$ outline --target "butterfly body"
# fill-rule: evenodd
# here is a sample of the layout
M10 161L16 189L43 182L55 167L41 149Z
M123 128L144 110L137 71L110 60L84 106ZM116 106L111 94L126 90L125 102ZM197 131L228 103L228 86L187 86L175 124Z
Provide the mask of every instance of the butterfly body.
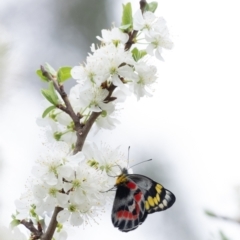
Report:
M162 211L172 206L175 201L175 197L173 193L166 189L160 184L145 176L138 174L129 174L125 167L117 178L115 186L117 188L115 198L113 205L112 214L112 219L113 225L121 231L126 232L136 229L138 226L144 222L148 214L153 213L158 211Z

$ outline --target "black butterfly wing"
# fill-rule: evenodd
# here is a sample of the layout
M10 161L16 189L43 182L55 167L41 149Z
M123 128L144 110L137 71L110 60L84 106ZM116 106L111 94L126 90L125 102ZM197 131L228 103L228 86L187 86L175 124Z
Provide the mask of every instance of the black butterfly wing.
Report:
M135 229L145 220L147 216L147 212L145 210L144 199L144 195L142 192L134 182L128 181L126 184L120 185L117 188L115 199L113 204L112 215L112 221L113 225L119 229L120 231L127 232Z
M128 178L129 178L134 182L135 182L139 189L140 189L144 196L144 201L145 209L148 214L156 212L165 210L171 207L174 203L176 199L173 193L166 189L160 184L145 176L137 174L128 174Z

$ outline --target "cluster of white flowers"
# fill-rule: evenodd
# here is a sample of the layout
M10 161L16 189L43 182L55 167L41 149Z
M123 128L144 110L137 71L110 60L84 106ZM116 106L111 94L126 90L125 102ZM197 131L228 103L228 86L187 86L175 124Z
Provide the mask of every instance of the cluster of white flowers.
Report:
M15 201L17 212L16 219L30 219L35 222L46 217L51 215L56 205L64 209L58 214L57 219L59 223L68 223L73 226L78 226L96 217L105 205L109 197L113 198L113 192L109 191L115 184L115 178L109 176L118 176L121 170L120 166L126 165L126 160L118 149L112 150L105 146L100 150L95 144L86 143L83 150L75 155L70 155L68 145L63 142L57 142L49 145L48 150L38 160L32 171L34 177L31 181L30 191L24 194L20 199Z
M32 171L34 177L27 193L23 194L21 198L15 202L17 210L15 220L29 219L34 223L51 217L55 206L62 209L56 217L59 224L68 223L74 226L78 226L98 216L99 210L105 206L107 199L113 194L109 191L114 185L116 180L112 176L119 175L122 167L126 165L126 159L119 153L119 149L111 150L104 147L100 149L92 143L85 143L82 151L72 155L77 139L76 131L73 119L67 111L63 111L57 105L65 107L64 102L55 88L52 97L50 92L45 92L46 99L53 104L45 110L44 118L38 119L37 124L46 130L46 139L49 143L45 144L42 153ZM153 12L145 11L143 15L140 9L134 16L131 32L127 33L115 27L110 30L102 30L102 37L97 37L101 42L100 46L91 45L91 51L84 64L71 68L71 77L77 80L76 85L71 88L70 93L67 97L75 114L79 117L80 125L84 126L93 112L100 114L94 123L96 128L113 129L119 121L116 117L116 113L120 106L130 94L134 94L139 99L144 96L152 96L152 86L156 81L157 68L149 63L147 55L155 55L158 59L162 59L161 52L162 48L170 49L172 45L164 19L156 17ZM141 34L145 37L145 49L138 50L138 44ZM55 239L66 239L66 232L61 230L61 236L58 231L54 234ZM58 99L56 105L54 98Z
M77 80L77 84L72 87L69 95L69 99L75 112L81 114L81 122L85 123L92 112L101 112L94 125L95 129L114 129L119 122L117 118L119 109L121 108L120 104L132 93L139 99L144 96L152 96L153 85L157 79L157 68L153 65L149 64L149 57L155 53L156 58L163 60L161 54L162 48L171 49L173 44L170 39L165 20L161 17L156 17L154 13L149 11L143 13L139 9L133 17L133 30L138 31L138 35L133 40L132 47L126 51L125 45L129 40L129 34L125 33L119 28L115 27L110 30L102 30L102 37L97 37L101 42L100 46L96 48L94 44L91 47L91 51L84 64L72 68L71 73L72 77ZM43 119L38 120L39 125L48 128L48 133L57 140L61 140L67 142L73 146L76 141L76 136L72 119L64 112L58 109L54 109ZM143 57L136 57L133 50L140 46L142 35L144 35L144 43L145 48L140 51L144 51Z
M145 40L147 41L148 45L146 49L147 53L151 55L155 55L159 60L163 60L162 55L161 57L162 48L168 49L172 49L173 45L173 43L170 38L168 29L166 25L166 21L161 17L157 18L154 14L154 13L147 11L142 14L141 10L138 10L135 15L134 17L133 26L135 30L142 31L145 35Z

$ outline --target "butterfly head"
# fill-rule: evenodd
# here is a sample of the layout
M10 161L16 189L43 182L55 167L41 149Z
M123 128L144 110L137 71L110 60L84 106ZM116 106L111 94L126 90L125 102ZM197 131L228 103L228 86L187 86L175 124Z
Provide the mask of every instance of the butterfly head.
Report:
M128 180L127 173L128 175L128 170L125 168L123 168L121 174L117 177L115 186L117 186L125 184Z

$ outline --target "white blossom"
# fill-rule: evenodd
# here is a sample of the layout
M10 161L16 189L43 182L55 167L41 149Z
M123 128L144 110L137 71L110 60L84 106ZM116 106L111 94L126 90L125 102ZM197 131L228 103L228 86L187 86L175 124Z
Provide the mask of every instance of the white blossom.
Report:
M57 184L58 180L58 169L65 161L70 151L70 150L67 144L63 142L58 142L51 144L48 146L50 149L42 154L38 160L38 164L33 167L32 172L36 177L41 179L45 182L50 185L54 185Z
M55 231L54 235L54 239L59 240L66 240L68 235L67 236L67 232L64 230L60 230L62 231Z
M152 96L151 91L152 93L151 88L152 85L156 80L157 79L156 74L157 70L155 66L151 65L147 65L143 62L141 62L136 65L135 66L136 73L132 79L132 85L133 91L137 97L138 101L141 97L146 96Z
M167 27L165 19L162 17L157 17L151 12L145 12L142 14L141 10L138 10L135 14L133 20L133 25L134 29L144 33L145 37L145 40L148 45L146 49L147 53L151 55L155 55L159 60L163 60L162 55L161 57L162 48L169 49L173 48L173 43L170 38L169 36L169 32Z
M53 185L49 185L45 183L41 183L33 186L33 193L35 197L35 199L41 204L36 204L36 208L44 209L47 213L51 213L53 209L57 206L64 206L68 201L69 197L68 195L61 192L63 187L62 184L62 180L59 180L57 184Z
M54 109L44 118L40 117L37 119L37 123L40 127L44 127L46 135L48 139L48 141L62 141L66 142L70 145L69 146L73 145L76 141L76 136L73 122L69 115L59 109Z
M163 60L162 55L161 57L162 48L168 49L172 49L173 45L173 43L170 39L169 36L168 31L166 28L164 29L160 33L156 32L150 32L147 36L146 34L146 39L149 43L149 44L146 49L146 50L150 55L154 55L154 51L155 52L155 56L160 60Z
M20 199L18 199L14 201L16 209L17 209L18 215L17 213L17 218L22 219L28 218L30 215L30 209L33 207L31 207L35 202L33 198L29 196L26 196L30 194L27 194L25 193L21 195Z
M110 44L103 46L94 51L92 55L88 56L86 66L74 67L72 70L72 77L80 82L81 81L90 82L94 84L100 88L101 84L107 81L108 84L112 83L116 86L121 87L124 89L122 81L119 77L121 77L124 71L126 75L126 67L124 67L126 64L133 65L134 61L130 52L124 50L124 45L119 44L117 48L114 44ZM86 85L90 88L91 86L90 84ZM127 70L131 71L130 68Z
M76 66L72 68L71 72L73 79L76 79L78 83L84 83L86 88L87 85L88 87L90 83L94 83L100 86L102 82L104 82L106 79L105 73L103 69L102 68L102 64L101 59L95 57L94 54L99 50L96 50L93 55L89 55L87 58L87 61L85 65Z
M115 27L110 30L106 30L104 29L100 32L102 32L102 38L97 36L97 39L101 41L106 44L107 43L113 43L116 47L120 44L119 43L125 44L128 40L129 38L128 34L124 33L118 28Z
M103 110L107 110L109 105L110 104L105 103L105 100L109 93L108 90L104 89L103 89L100 87L94 87L94 86L82 92L81 91L79 98L81 102L86 106L84 107L88 107L90 111L97 112L99 112Z
M102 112L102 114L96 119L95 124L97 128L97 130L102 129L107 129L111 130L115 128L117 124L120 124L120 122L114 114L115 114L115 109L113 109L111 110Z
M139 8L135 14L133 18L133 26L134 30L142 31L147 32L151 30L156 19L156 17L153 12L147 11L142 14L142 12Z
M83 149L83 152L89 165L97 169L99 169L107 173L116 175L120 174L120 170L119 166L126 166L126 159L123 154L119 151L119 147L113 150L109 147L105 145L100 149L95 144L91 143L92 144L86 143Z
M77 199L72 195L74 194L70 194L70 200L68 204L66 205L65 209L60 212L57 217L58 222L63 223L67 221L68 221L70 225L74 226L78 226L82 224L90 218L91 218L93 219L95 215L96 217L96 211L93 210L91 205L88 205L90 204L83 201L84 202L80 203L75 201Z

